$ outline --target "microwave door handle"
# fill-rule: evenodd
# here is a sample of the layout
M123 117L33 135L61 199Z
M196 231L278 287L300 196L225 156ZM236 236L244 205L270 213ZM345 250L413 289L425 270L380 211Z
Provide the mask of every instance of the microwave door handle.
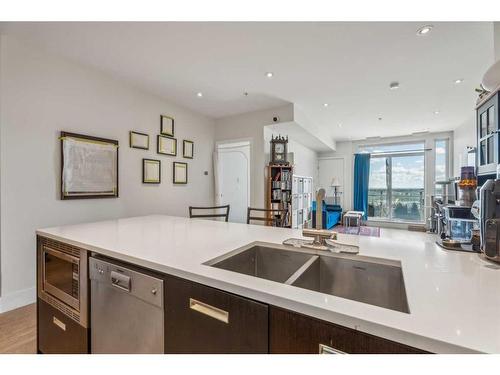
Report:
M48 247L44 247L43 252L46 253L47 253L56 257L70 262L78 264L79 262L79 258L76 257L62 252L60 251L54 250Z

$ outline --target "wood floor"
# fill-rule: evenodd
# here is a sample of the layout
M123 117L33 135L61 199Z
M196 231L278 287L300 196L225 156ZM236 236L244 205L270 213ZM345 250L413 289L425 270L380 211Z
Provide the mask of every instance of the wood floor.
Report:
M6 354L7 353L15 354L28 353L36 354L36 304L32 304L1 314L0 315L0 353Z

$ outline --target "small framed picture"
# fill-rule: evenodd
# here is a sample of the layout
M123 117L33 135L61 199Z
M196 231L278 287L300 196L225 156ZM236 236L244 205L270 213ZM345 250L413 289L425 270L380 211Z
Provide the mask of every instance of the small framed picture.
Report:
M129 131L129 143L131 148L143 149L144 150L149 150L149 135L147 134L137 132L133 131Z
M160 133L163 135L173 137L174 135L174 118L165 115L161 115L161 124Z
M161 181L161 161L152 159L143 159L143 183L154 184L159 184Z
M176 184L187 184L188 180L188 164L183 162L173 162L173 183Z
M183 140L183 157L186 158L193 159L194 153L194 142L187 140Z
M162 135L158 135L157 138L157 153L166 155L175 156L177 155L177 141L175 138L167 137Z

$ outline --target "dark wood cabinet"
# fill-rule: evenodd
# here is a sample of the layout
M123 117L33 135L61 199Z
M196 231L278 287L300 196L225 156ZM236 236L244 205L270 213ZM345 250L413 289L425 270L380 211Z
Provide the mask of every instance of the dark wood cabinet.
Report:
M168 275L161 275L164 282L164 345L165 353L205 353L209 354L250 353L310 354L327 353L393 354L402 353L407 354L426 353L422 350L331 323L256 301L191 281ZM38 351L45 354L90 353L90 331L92 327L86 328L40 298L37 302L38 344ZM132 268L148 274L149 271L132 266Z
M89 353L89 331L61 312L39 298L37 302L38 325L38 351L45 354L85 354Z
M330 354L339 353L366 354L411 354L426 353L425 351L344 327L276 307L270 307L270 352L276 354L311 354L326 353Z
M165 323L165 345L166 353L268 353L268 306L264 304L219 290L186 280L167 276L165 286L165 304L166 308Z
M500 100L500 96L498 92L488 99L477 108L477 171L478 175L495 174L497 166L500 161L500 132L499 134L500 126L499 112Z

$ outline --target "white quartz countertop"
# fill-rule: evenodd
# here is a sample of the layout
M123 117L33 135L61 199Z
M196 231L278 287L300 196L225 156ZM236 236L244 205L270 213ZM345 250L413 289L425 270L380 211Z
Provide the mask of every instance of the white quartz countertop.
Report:
M243 296L281 307L433 352L446 353L485 352L500 354L500 267L483 260L476 254L444 250L437 246L434 235L383 228L381 237L350 236L352 241L359 241L360 255L398 260L402 266L410 314L403 313L367 304L203 265L207 261L255 241L279 243L288 238L301 236L301 232L296 230L158 215L155 215L41 229L36 234L65 242L118 259L201 283Z

